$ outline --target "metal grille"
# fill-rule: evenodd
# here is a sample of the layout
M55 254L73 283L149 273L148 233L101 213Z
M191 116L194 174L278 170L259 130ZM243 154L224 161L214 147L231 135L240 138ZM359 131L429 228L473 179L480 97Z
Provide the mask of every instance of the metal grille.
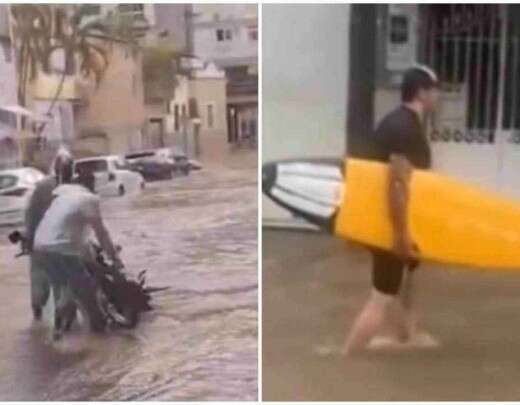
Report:
M508 140L515 143L520 143L520 6L516 5L508 5L507 13L508 17L506 32L507 44L504 73L503 110L503 115L502 128L511 131L511 135Z
M499 103L504 55L501 51L507 30L499 5L487 4L450 4L425 6L422 28L422 61L437 70L441 84L441 109L432 117L429 133L432 141L494 143L500 112ZM518 58L518 42L508 35L506 40L509 45L507 55L508 60ZM503 121L518 126L520 122L520 116L515 118L512 107L503 113ZM519 72L509 63L508 72L512 79L518 79ZM509 89L508 98L513 98L516 93L514 86L504 86Z

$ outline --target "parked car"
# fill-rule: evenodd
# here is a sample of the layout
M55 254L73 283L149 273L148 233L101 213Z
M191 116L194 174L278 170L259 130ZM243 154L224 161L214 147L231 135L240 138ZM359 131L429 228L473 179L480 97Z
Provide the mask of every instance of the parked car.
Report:
M141 174L146 181L160 180L165 179L171 179L173 176L173 161L165 157L157 155L155 151L146 151L144 152L133 153L125 155L125 157L130 169Z
M161 148L156 150L156 154L162 157L171 161L173 165L173 173L180 173L186 175L190 173L191 169L188 157L186 155L183 151L177 148Z
M0 225L18 224L23 223L25 210L26 209L30 198L35 188L36 183L46 177L43 173L36 169L29 167L24 168L0 170Z
M147 180L153 180L170 179L176 174L188 175L191 169L188 157L182 151L170 148L161 148L159 149L128 154L125 157L131 169L138 172Z
M96 179L96 192L102 196L121 196L127 193L135 192L145 187L145 181L142 175L131 170L124 158L116 155L94 157L79 159L74 162L74 172L85 171L93 173Z
M191 171L202 170L203 166L202 165L199 161L193 159L189 159L188 161L190 168Z

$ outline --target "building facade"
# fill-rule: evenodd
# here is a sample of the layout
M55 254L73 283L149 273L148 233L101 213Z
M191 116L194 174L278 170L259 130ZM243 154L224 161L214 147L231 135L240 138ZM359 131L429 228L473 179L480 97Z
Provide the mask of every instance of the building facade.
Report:
M18 165L21 159L18 143L16 137L16 121L12 114L1 108L17 105L16 71L13 48L10 36L10 31L8 15L8 5L2 4L0 7L0 168L13 167Z
M146 128L146 115L142 74L142 52L132 52L126 46L114 44L111 48L109 55L109 64L104 76L98 86L88 83L83 84L81 97L74 105L75 136L76 140L75 147L80 154L117 154L141 149Z
M350 5L321 5L265 4L262 9L263 27L263 64L262 158L264 162L299 157L337 157L346 153L346 131L348 98L350 9ZM303 226L304 222L295 219L285 210L276 205L270 199L263 197L262 207L264 223L275 225Z
M161 74L155 75L152 68L151 74L144 77L145 99L147 118L146 145L150 147L174 146L191 156L196 156L203 159L210 155L221 154L226 143L227 129L226 106L226 79L223 71L216 67L214 63L208 62L193 54L192 20L195 16L192 4L159 4L151 5L145 4L146 15L151 15L150 27L142 41L144 45L153 49L149 62L164 64ZM162 51L165 56L171 50L171 59L153 62ZM163 74L168 71L167 76Z
M433 152L433 169L516 197L520 197L520 181L517 174L520 170L520 28L520 6L511 4L473 4L433 5L409 4L405 5L352 5L358 23L352 27L350 41L352 45L350 54L351 82L372 83L364 88L351 88L350 99L360 100L349 111L349 152L354 155L365 143L367 131L371 130L381 117L400 102L399 87L403 71L413 63L425 63L436 71L440 80L441 99L437 110L425 123ZM367 48L375 51L366 53Z
M264 30L263 70L264 78L263 161L293 157L356 155L371 147L369 136L381 118L400 103L400 88L403 72L415 63L424 63L433 68L439 76L441 94L438 110L426 119L425 125L433 153L433 170L519 198L520 192L520 102L520 6L513 4L414 4L392 5L345 4L341 5L267 5L263 6ZM267 223L299 223L264 199L264 217Z
M228 142L232 144L240 144L244 142L256 145L258 122L257 118L258 112L258 18L257 4L194 4L191 21L194 53L201 59L214 62L217 66L226 72L227 88Z

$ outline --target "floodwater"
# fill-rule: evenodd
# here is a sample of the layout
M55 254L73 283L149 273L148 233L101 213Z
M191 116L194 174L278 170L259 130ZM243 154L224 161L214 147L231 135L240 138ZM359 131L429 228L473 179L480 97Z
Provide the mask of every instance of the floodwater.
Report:
M463 400L467 401L520 400L520 273L486 272L425 263L417 272L417 301L420 318L419 326L440 341L438 348L421 348L394 351L384 350L371 350L350 358L341 357L340 350L346 333L367 298L370 286L370 257L364 249L318 233L263 230L263 321L262 326L263 400L301 400L341 401L352 400L389 401Z
M42 325L32 324L29 302L27 258L13 259L18 248L5 244L7 229L0 230L0 357L0 400L257 400L257 182L256 155L252 155L233 167L207 167L202 171L169 181L150 183L141 196L108 199L103 202L105 218L114 240L123 246L123 259L130 273L148 268L148 283L153 286L171 286L169 290L156 295L156 310L144 316L136 330L111 332L102 337L93 337L80 328L57 343L50 340L50 308L45 308L47 320Z

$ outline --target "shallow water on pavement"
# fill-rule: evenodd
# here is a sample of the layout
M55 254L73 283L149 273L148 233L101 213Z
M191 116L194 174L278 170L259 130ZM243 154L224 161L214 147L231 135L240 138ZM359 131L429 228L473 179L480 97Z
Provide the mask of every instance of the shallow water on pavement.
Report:
M59 343L50 342L48 325L32 325L28 302L29 290L26 258L14 259L17 248L5 243L6 228L0 230L0 317L3 323L0 332L0 400L256 400L257 393L257 168L251 163L247 168L211 168L169 181L149 184L142 195L104 200L103 207L106 221L116 242L123 246L123 259L131 273L148 268L148 284L159 286L171 286L170 290L157 294L155 311L145 315L137 330L112 332L103 337L93 337L78 329ZM52 310L45 308L47 318Z
M520 399L520 340L518 336L520 317L520 272L483 271L426 263L416 271L416 300L420 330L430 333L441 345L434 344L428 339L422 339L412 348L400 348L396 350L370 350L348 359L340 354L346 334L368 297L370 285L370 257L365 249L324 234L305 232L263 230L262 330L263 384L263 400L270 401L461 401L515 401Z

